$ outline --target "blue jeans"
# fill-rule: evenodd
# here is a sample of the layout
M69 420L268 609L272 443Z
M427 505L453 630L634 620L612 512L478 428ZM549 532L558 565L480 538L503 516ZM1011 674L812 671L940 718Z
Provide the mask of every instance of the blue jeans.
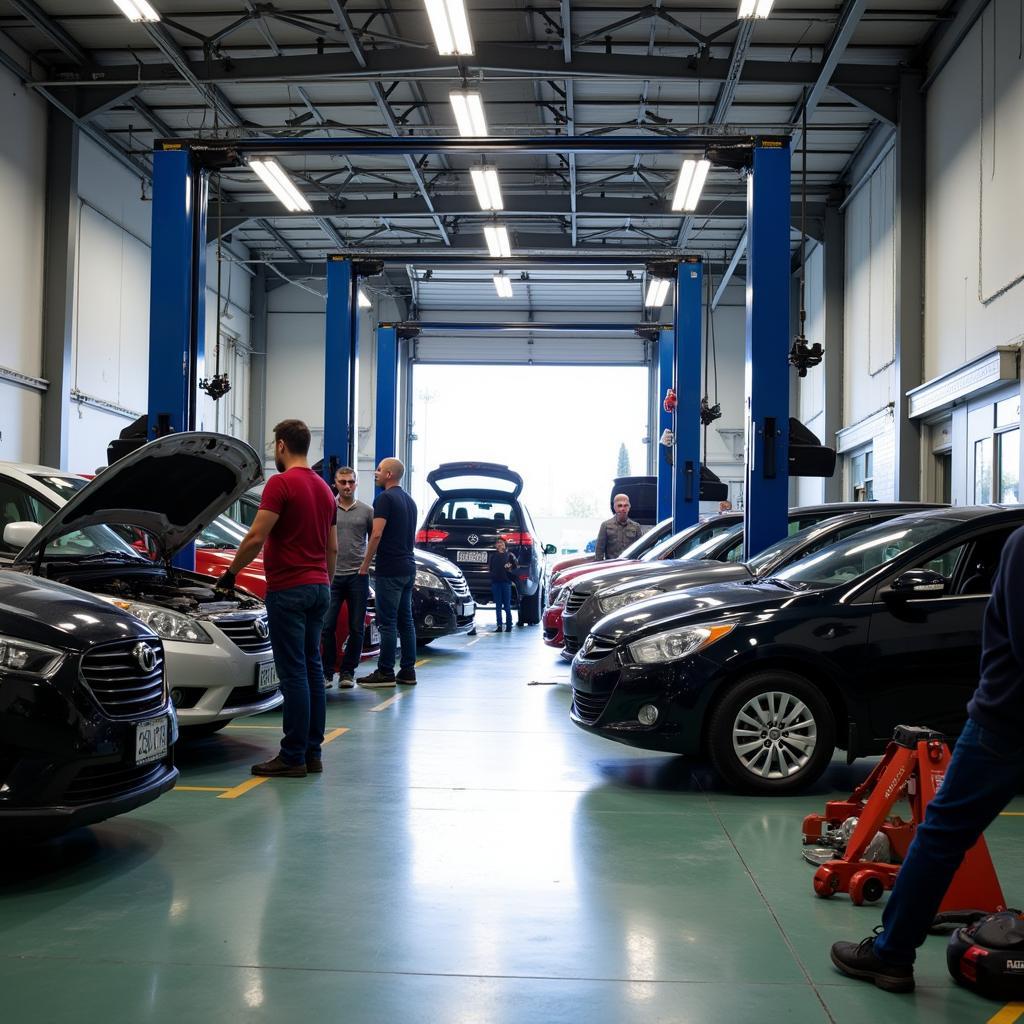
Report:
M927 808L924 822L919 826L885 907L882 932L874 941L874 951L883 961L906 966L914 962L917 947L922 945L947 890L964 856L1019 790L1024 770L1024 742L1000 737L969 719L956 745L942 785Z
M364 623L369 591L369 580L367 575L349 574L334 577L330 589L330 604L324 623L322 632L323 666L325 679L329 680L333 674L337 661L336 629L341 607L346 603L349 626L349 631L339 671L354 673L361 657L364 635Z
M416 634L412 611L412 600L414 573L402 576L375 576L375 614L381 637L378 667L383 672L394 672L397 640L401 638L401 653L400 668L414 668L416 659Z
M328 585L310 584L266 593L266 603L273 654L284 702L283 709L283 732L280 756L289 765L305 764L307 759L320 756L325 727L326 709L323 670L320 655L320 635L330 598Z
M512 621L511 601L512 595L512 585L510 581L496 581L492 579L491 584L492 595L495 603L496 621L498 626L502 626L502 608L505 612L506 624L511 627Z

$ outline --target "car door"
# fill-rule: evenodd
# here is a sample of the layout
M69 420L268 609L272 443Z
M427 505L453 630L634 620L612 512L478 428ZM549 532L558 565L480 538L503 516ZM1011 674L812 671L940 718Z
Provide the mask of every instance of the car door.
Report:
M869 722L874 739L888 739L897 724L925 725L953 736L959 733L966 716L966 704L978 681L983 617L1001 550L1015 526L994 528L974 537L931 551L887 577L876 590L871 611L866 666L872 675L869 684ZM896 596L891 585L900 574L912 568L938 571L946 580L945 590L932 595Z

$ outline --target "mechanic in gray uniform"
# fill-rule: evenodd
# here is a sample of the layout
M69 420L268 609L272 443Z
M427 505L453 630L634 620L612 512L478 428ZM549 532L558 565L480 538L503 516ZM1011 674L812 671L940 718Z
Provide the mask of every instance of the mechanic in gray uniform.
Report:
M623 550L640 537L643 531L641 525L629 519L630 501L627 495L621 493L615 495L613 501L614 516L601 524L596 543L595 556L596 560L618 559Z

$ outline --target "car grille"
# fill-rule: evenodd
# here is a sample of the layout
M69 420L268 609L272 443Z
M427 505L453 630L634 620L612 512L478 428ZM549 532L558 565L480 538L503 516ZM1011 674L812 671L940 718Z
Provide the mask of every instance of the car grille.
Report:
M138 766L118 764L92 766L82 769L71 783L65 794L64 803L72 805L81 805L108 800L141 788L166 771L166 765L161 763Z
M586 601L589 595L584 593L578 593L570 591L566 597L565 606L565 613L569 614L574 613L580 609Z
M577 716L586 723L594 723L601 715L609 703L611 694L591 694L573 689L573 703Z
M152 713L163 707L165 700L164 669L164 654L160 642L156 639L148 641L134 640L104 645L84 654L79 670L86 685L105 713L112 718L134 718ZM155 665L149 672L141 666L135 654L135 648L143 643L155 654Z
M614 642L603 638L591 635L590 641L581 655L584 659L594 661L602 659L615 650L615 646Z
M217 618L212 620L215 626L223 632L237 647L248 653L260 654L269 652L271 648L269 636L261 636L257 629L257 623L261 622L266 626L267 620L265 615Z
M464 576L461 575L457 577L446 577L447 582L455 596L465 600L470 597L470 589Z
M581 644L578 640L566 634L564 636L564 651L569 654L574 654L579 651Z

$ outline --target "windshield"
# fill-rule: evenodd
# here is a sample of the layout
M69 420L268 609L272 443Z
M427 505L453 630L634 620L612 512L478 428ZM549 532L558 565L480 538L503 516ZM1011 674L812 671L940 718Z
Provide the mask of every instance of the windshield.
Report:
M742 535L743 529L743 522L741 521L725 529L720 530L702 543L690 548L683 554L677 554L673 557L689 561L715 558L721 545L727 541Z
M719 535L738 523L734 518L724 522L718 521L703 522L671 535L641 556L641 561L651 561L669 558L682 558L686 553L714 537Z
M784 540L761 552L747 562L747 567L756 575L760 575L781 560L788 554L806 542L807 534L815 527L808 528L784 539Z
M222 548L235 549L239 547L246 534L246 529L226 516L220 515L202 531L196 541L197 548Z
M634 559L639 558L658 541L659 536L663 536L669 526L656 525L624 549L618 558L623 559Z
M117 559L123 560L127 556L143 562L148 561L142 553L124 540L112 528L102 525L93 525L69 532L50 541L45 547L44 558L80 558L86 556L97 556L110 555Z
M490 525L519 527L518 507L507 501L463 498L446 500L438 504L431 519L431 525L470 525L485 526Z
M53 474L33 474L33 478L66 501L83 488L90 482L86 478Z
M895 559L910 549L933 540L948 529L950 523L943 519L916 519L908 521L904 518L874 526L850 538L843 539L801 559L775 574L779 579L813 588L826 588L845 584Z

